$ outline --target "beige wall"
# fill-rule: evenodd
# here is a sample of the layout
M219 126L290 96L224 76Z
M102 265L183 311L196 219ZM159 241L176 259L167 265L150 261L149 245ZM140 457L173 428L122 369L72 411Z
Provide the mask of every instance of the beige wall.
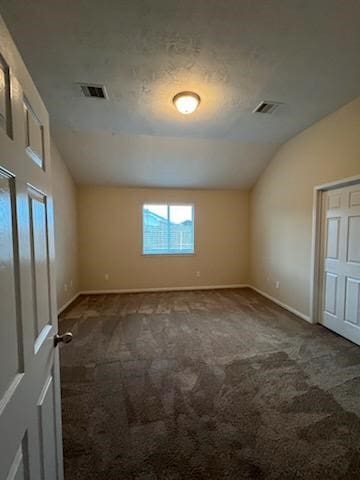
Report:
M241 191L119 188L109 187L79 187L77 192L73 181L56 148L52 145L55 205L58 301L60 307L79 290L130 289L245 284L249 283L305 315L309 315L311 242L313 189L316 185L360 174L360 97L290 140L280 149L261 176L250 194ZM141 206L146 202L194 203L196 212L195 218L196 254L192 256L173 256L149 257L141 255ZM78 245L80 282L77 278L77 216L79 223L79 238ZM280 289L275 288L276 281L280 281ZM196 277L196 271L200 271L200 277Z
M280 149L261 176L251 193L251 284L304 314L309 316L311 246L312 224L313 186L360 174L360 97L354 101L320 121L289 141ZM275 285L276 280L280 281L280 288L276 290Z
M51 147L52 171L52 179L54 202L55 224L56 275L57 293L57 303L59 309L75 295L79 291L78 272L78 255L77 214L77 199L76 186L53 141Z
M222 285L248 283L248 194L238 191L192 190L134 189L104 187L80 187L78 193L79 247L81 290L120 289ZM195 207L195 232L196 252L195 256L145 256L141 255L142 237L142 204L154 202L194 203ZM105 274L109 274L109 280L105 281ZM196 271L200 271L200 277L196 277Z

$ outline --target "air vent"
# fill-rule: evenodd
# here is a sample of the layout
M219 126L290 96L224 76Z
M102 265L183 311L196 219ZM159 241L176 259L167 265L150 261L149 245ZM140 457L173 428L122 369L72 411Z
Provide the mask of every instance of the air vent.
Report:
M89 84L81 84L80 87L82 92L84 96L94 98L106 99L108 98L105 87L101 85Z
M271 114L272 113L282 104L278 102L268 101L263 101L253 110L253 114L254 113Z

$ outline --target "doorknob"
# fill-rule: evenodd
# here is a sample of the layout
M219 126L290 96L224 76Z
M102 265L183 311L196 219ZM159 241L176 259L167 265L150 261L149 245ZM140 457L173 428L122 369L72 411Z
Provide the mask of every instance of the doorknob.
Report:
M64 332L66 333L59 335L60 334L56 334L54 337L54 345L55 347L59 344L58 343L62 342L66 344L72 341L73 335L71 332Z

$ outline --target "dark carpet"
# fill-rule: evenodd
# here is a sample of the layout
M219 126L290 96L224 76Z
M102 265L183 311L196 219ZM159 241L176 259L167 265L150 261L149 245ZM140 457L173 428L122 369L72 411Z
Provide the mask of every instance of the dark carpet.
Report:
M248 289L236 290L83 296L61 317L60 329L73 331L74 342L61 348L65 480L86 480L274 479L360 479L360 348L318 325L310 325Z

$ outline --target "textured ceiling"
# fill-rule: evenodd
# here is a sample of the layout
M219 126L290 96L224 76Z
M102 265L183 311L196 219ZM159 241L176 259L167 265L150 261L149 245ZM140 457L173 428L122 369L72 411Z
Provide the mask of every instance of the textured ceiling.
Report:
M360 93L360 31L360 0L225 0L145 0L115 0L106 2L58 0L0 0L0 10L48 107L54 127L55 140L78 181L92 184L97 173L97 183L115 182L128 185L248 187L253 183L278 145ZM203 98L199 110L191 116L180 116L171 103L172 96L182 90L194 90ZM105 84L110 100L82 98L78 82ZM284 102L272 116L251 114L252 109L263 99ZM222 155L215 161L214 145L215 139L221 139ZM168 163L172 176L163 175L164 162ZM91 152L83 146L91 143ZM146 174L150 162L153 169ZM107 136L112 140L103 144Z

